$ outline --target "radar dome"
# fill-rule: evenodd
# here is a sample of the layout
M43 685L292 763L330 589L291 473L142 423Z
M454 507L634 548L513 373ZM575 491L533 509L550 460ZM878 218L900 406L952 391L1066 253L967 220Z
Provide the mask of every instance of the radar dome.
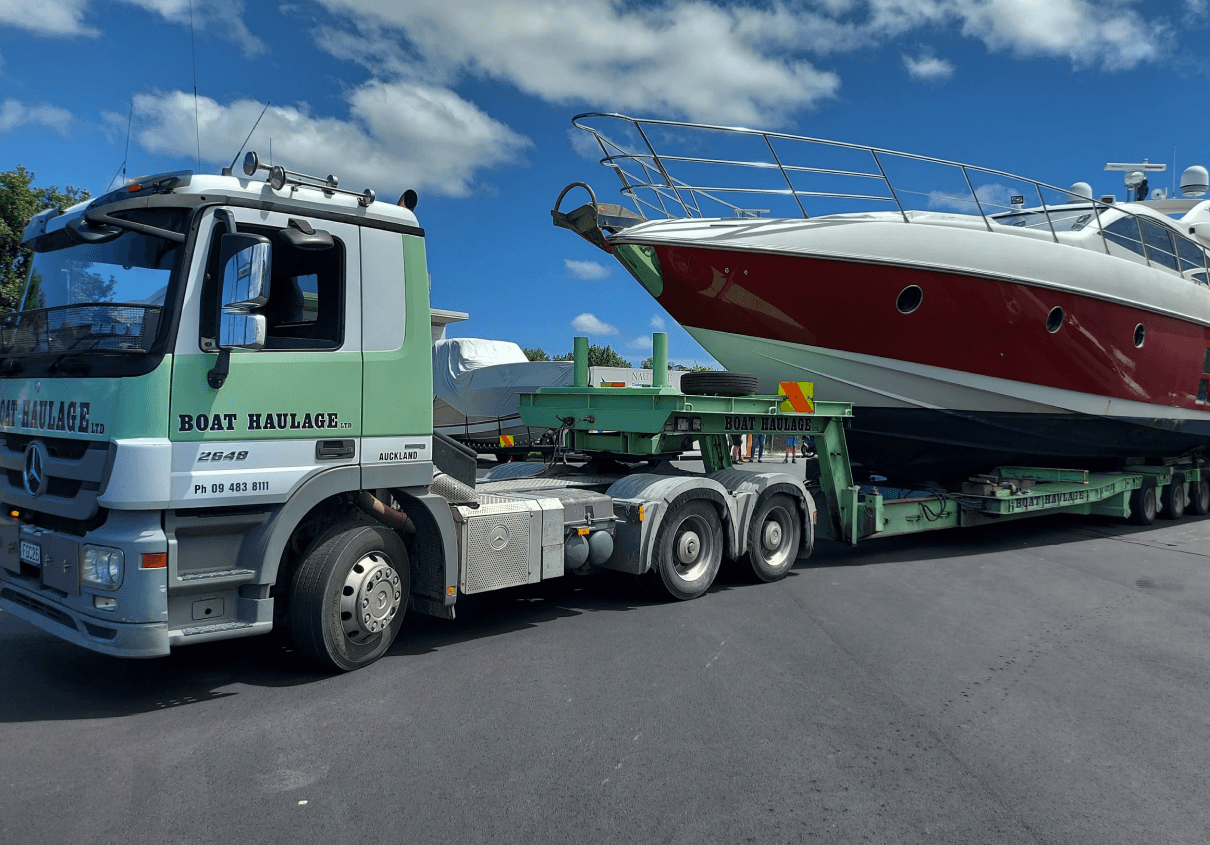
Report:
M1191 166L1182 173L1180 183L1181 192L1185 197L1194 198L1203 196L1210 186L1207 169L1201 166Z
M1089 201L1092 197L1092 188L1089 183L1080 181L1073 184L1069 187L1066 199L1067 203L1072 204Z

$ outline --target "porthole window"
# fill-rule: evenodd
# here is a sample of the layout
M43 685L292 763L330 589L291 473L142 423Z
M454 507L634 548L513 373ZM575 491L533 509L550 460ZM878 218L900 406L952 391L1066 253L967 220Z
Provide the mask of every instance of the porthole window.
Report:
M1052 334L1056 333L1062 326L1065 315L1064 309L1059 306L1055 306L1049 313L1046 322L1046 330Z
M923 296L923 291L918 285L910 285L902 290L897 299L896 304L898 310L902 313L907 314L916 310L922 302Z
M1139 323L1134 330L1134 344L1136 348L1142 348L1145 341L1146 330L1144 324Z

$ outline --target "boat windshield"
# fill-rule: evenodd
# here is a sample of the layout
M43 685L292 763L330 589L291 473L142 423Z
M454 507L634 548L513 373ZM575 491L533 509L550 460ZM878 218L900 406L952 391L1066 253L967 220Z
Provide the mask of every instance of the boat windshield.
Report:
M78 243L61 231L44 237L37 244L20 312L9 316L0 327L0 355L24 355L97 350L143 352L149 348L161 323L166 294L182 245L156 235L127 230L105 243ZM117 218L173 232L183 232L186 212L181 209L158 209L113 214Z
M1065 206L1046 210L1032 209L994 215L990 218L999 224L1018 228L1039 229L1049 232L1052 225L1055 232L1066 231L1080 231L1090 224L1095 225L1096 213L1092 206Z

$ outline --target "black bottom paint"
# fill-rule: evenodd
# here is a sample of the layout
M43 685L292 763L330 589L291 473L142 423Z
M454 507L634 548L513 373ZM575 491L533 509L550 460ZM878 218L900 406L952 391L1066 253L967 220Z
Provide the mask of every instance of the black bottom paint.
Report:
M1176 457L1210 446L1210 420L1182 420L1062 415L997 413L970 411L857 408L846 434L851 459L876 473L899 479L949 481L1007 465L1041 466L1098 470L1116 469L1130 458L1150 459Z

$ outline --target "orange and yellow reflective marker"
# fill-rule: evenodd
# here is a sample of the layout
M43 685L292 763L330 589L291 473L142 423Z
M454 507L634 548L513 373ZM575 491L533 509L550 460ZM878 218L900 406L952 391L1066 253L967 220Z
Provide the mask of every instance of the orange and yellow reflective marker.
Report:
M784 398L779 407L782 412L814 413L813 382L780 382L778 389L778 395Z
M512 447L515 445L514 436L510 435L499 435L499 446L504 447Z

